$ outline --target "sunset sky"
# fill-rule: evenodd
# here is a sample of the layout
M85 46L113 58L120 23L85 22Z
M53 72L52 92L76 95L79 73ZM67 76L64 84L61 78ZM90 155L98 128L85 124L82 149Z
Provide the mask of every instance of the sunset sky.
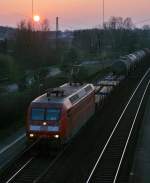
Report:
M51 29L55 29L55 18L56 16L60 17L60 26L61 30L70 29L89 28L99 26L97 25L102 24L102 0L34 0L34 14L40 14L41 18L45 18L49 19ZM150 0L105 0L105 20L108 20L109 16L113 16L132 17L133 22L139 22L146 19L150 19ZM16 26L18 22L22 19L30 19L32 13L31 8L31 4L32 0L0 0L0 25ZM146 24L150 24L150 21L143 23Z

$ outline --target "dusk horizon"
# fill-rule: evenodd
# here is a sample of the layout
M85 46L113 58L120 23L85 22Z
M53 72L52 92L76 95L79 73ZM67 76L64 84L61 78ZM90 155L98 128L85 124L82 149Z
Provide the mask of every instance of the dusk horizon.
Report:
M79 29L92 28L99 27L102 23L102 0L92 0L94 1L86 0L82 0L82 2L78 0L73 0L69 1L65 0L57 1L53 2L52 0L45 0L45 3L43 4L42 0L34 0L34 14L40 15L41 19L48 19L50 23L50 29L55 31L55 18L58 16L60 19L60 30L65 30L69 29L70 30ZM113 0L109 3L108 0L105 0L105 21L108 21L111 16L121 17L125 18L127 17L131 17L134 24L139 23L137 26L141 27L145 24L150 24L150 21L143 21L145 20L149 20L150 14L149 10L150 4L147 0L132 0L132 3L128 0L123 0L120 4L120 0ZM3 26L16 27L19 22L24 19L26 20L30 20L32 16L32 1L23 1L19 2L19 0L13 0L10 2L2 0L0 4L0 25ZM136 9L135 7L136 4Z

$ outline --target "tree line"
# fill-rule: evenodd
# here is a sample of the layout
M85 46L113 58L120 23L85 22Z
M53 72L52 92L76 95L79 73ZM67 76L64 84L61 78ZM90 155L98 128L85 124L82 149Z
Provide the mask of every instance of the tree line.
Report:
M124 19L121 17L111 17L108 21L104 23L103 27L94 29L76 30L72 32L72 40L70 41L66 40L69 38L64 39L60 39L58 35L62 32L55 33L57 32L50 30L49 21L45 19L41 24L35 25L30 21L23 20L18 24L16 32L14 41L9 42L5 40L0 47L0 66L1 71L0 74L0 78L8 78L16 82L18 80L22 82L25 76L27 70L32 70L39 73L40 68L49 66L54 65L62 65L62 69L67 72L68 72L72 64L79 64L83 60L90 60L94 59L101 60L117 58L118 56L123 55L138 49L145 47L150 47L150 25L145 25L140 29L136 28L131 18L128 17ZM7 53L6 48L10 49L11 46L12 51L11 53Z
M135 26L131 18L127 18L123 19L122 17L111 17L108 22L104 22L104 27L100 29L80 30L75 31L74 34L73 46L81 56L86 57L91 57L95 56L99 57L103 59L110 57L111 58L115 58L119 56L133 51L144 47L150 47L150 26L146 25L142 28L140 29Z

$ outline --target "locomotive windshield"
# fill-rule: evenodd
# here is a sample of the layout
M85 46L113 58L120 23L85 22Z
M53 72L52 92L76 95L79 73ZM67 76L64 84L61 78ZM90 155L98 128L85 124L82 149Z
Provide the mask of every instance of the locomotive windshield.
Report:
M32 120L44 120L44 117L45 109L41 109L37 108L38 109L32 109Z
M47 109L46 112L46 120L59 120L60 112L60 110L58 109Z
M59 120L60 116L60 109L49 109L37 108L33 108L31 114L31 119L35 121L37 120L40 121L46 120L49 121L55 121Z

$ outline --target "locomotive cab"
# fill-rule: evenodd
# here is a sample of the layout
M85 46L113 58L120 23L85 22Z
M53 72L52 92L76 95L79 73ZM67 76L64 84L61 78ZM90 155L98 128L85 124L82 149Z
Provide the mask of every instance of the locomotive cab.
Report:
M48 138L46 137L53 138L59 138L60 119L61 117L61 109L59 108L54 108L43 106L37 105L33 107L32 106L29 110L28 123L28 130L27 135L29 139L35 139L40 137L41 138ZM51 134L48 133L50 130Z

